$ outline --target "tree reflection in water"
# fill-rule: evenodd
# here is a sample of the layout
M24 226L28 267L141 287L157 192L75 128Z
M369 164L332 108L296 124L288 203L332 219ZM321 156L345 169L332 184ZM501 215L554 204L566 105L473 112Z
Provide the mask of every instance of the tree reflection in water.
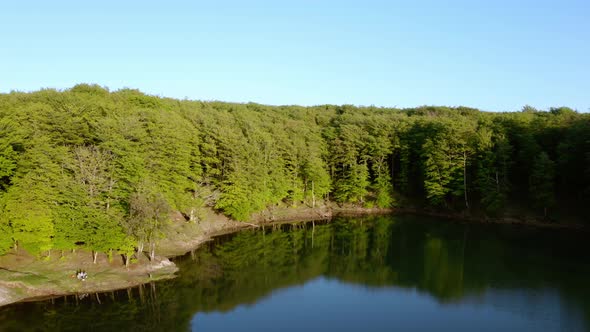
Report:
M86 296L69 296L45 301L17 304L0 309L0 331L124 331L181 331L190 329L191 320L197 313L228 312L241 305L253 305L280 289L303 284L319 277L376 289L391 288L416 289L421 296L426 294L436 299L440 304L491 305L500 310L541 319L546 312L545 304L562 306L560 321L571 326L570 330L585 329L590 321L590 291L585 282L590 276L589 262L584 253L583 237L574 234L491 225L469 225L411 216L380 216L359 218L337 218L329 222L299 223L267 226L217 238L203 247L175 260L180 267L178 278L120 291Z

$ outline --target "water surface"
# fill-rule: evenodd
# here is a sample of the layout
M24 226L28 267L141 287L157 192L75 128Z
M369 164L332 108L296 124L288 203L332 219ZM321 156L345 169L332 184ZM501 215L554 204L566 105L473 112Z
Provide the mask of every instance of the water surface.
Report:
M178 278L118 292L64 297L48 301L15 304L0 309L0 331L324 331L328 330L353 331L590 331L590 261L587 256L586 234L493 225L470 225L412 216L381 216L358 218L338 218L330 222L275 225L221 237L190 254L176 259L180 269Z

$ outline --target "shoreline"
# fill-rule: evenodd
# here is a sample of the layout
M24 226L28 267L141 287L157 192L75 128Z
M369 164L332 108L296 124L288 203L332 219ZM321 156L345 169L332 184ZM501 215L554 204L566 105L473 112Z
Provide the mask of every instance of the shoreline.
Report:
M541 218L528 216L507 216L497 217L479 216L467 215L463 213L454 213L435 211L423 209L409 208L399 208L393 213L408 214L441 218L450 221L469 223L475 223L485 225L506 225L542 229L551 229L567 231L575 231L590 232L590 226L579 223L562 223L550 221L545 221Z
M167 235L158 245L156 262L151 262L143 255L139 255L138 261L126 269L117 258L109 261L103 253L97 264L89 263L90 254L82 251L61 257L56 254L52 257L38 258L20 256L16 253L10 253L0 257L0 307L15 303L43 300L62 296L108 292L133 287L155 281L174 278L178 268L169 258L183 255L198 248L215 237L236 232L245 229L278 223L287 223L317 220L330 220L334 217L395 214L410 214L442 218L457 222L487 224L492 224L575 231L590 231L587 226L580 224L565 224L542 222L536 219L529 221L513 217L497 218L480 218L472 216L408 208L387 209L346 206L325 205L315 208L304 207L268 209L254 215L250 222L236 222L211 210L207 211L205 217L198 223L188 223L178 217L173 219L172 226ZM79 268L84 268L89 274L87 281L81 281L71 277L71 273Z

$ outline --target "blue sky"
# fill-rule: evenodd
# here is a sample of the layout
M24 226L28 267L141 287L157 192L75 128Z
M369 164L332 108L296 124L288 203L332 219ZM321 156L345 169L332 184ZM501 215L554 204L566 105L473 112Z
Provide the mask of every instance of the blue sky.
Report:
M255 1L33 1L19 0L0 3L0 92L36 90L45 87L64 89L83 82L100 84L114 90L124 87L137 88L150 94L181 98L274 104L316 105L325 103L409 107L423 105L465 105L493 111L515 111L527 104L543 109L564 105L586 112L590 107L590 1L497 0L493 1L345 1Z

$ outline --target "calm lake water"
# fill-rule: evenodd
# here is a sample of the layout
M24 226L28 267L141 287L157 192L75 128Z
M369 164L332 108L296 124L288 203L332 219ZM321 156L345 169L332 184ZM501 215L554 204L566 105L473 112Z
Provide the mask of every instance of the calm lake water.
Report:
M266 227L217 238L208 245L175 260L180 267L178 278L128 290L78 297L70 296L47 301L17 304L0 308L0 331L414 331L590 331L590 261L586 234L493 225L470 225L412 216L381 216L358 218L338 218L328 222L305 223Z

